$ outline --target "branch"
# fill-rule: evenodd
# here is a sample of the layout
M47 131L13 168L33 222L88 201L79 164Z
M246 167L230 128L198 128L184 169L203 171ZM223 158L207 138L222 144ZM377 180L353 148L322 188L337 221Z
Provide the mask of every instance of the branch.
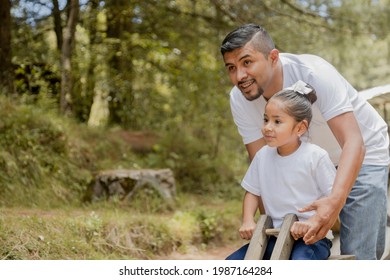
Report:
M318 14L314 12L309 11L305 9L302 9L301 7L289 2L288 0L281 0L281 2L285 4L294 10L302 14L311 16L316 18L320 17L323 18Z

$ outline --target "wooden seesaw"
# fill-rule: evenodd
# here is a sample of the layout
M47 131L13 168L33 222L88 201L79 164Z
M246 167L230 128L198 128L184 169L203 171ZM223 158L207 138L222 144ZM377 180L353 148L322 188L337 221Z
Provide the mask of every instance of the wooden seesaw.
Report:
M272 223L272 219L267 215L260 215L258 220L257 225L251 240L246 254L244 260L259 260L263 258L268 242L270 236L272 235L277 237L275 245L270 260L289 260L291 252L294 244L294 240L290 233L290 229L293 223L298 220L296 214L289 214L285 217L280 229L274 229ZM355 260L355 255L331 255L327 260Z

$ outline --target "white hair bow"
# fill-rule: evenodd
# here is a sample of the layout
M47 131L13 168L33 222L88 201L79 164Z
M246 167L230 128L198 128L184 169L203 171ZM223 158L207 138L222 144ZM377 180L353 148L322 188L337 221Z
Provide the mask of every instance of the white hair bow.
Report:
M289 89L299 93L303 95L305 95L313 91L313 89L306 83L300 80L298 81L290 87L287 87L287 89Z

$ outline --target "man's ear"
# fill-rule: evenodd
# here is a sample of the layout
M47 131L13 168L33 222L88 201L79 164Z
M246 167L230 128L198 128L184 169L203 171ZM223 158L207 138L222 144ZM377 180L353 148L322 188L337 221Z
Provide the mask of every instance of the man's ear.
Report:
M297 133L300 138L304 133L306 133L307 132L309 125L307 120L304 120L299 123L298 122L297 129Z
M277 63L279 59L279 50L275 49L273 49L269 54L269 58L271 59L273 63Z

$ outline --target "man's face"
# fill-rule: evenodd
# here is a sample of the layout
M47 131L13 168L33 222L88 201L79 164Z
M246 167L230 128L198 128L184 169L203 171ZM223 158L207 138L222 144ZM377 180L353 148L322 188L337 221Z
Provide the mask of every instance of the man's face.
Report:
M230 79L234 85L238 87L246 99L250 101L257 99L263 94L271 79L273 69L272 68L272 60L266 57L252 46L250 41L246 45L239 49L233 50L235 51L225 53L223 57L224 58L225 66L228 72Z

